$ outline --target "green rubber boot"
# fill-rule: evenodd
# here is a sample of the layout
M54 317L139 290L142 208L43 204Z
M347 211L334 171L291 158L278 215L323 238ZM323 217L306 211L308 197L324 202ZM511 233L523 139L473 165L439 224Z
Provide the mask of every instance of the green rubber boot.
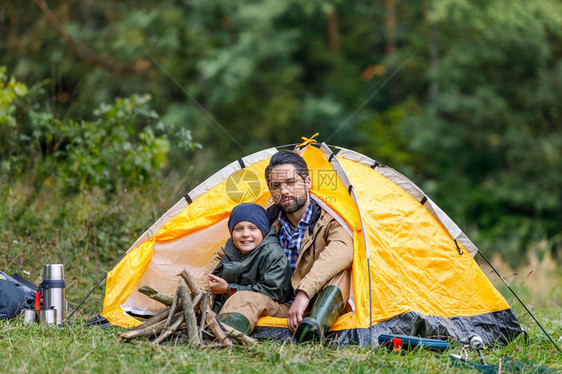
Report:
M234 313L225 313L216 315L216 319L220 322L233 328L247 335L251 333L249 320L242 314L233 312Z
M310 316L303 319L297 327L295 334L295 339L298 344L309 341L322 342L326 333L337 318L344 307L341 290L337 286L331 285L321 290L316 299L311 310Z

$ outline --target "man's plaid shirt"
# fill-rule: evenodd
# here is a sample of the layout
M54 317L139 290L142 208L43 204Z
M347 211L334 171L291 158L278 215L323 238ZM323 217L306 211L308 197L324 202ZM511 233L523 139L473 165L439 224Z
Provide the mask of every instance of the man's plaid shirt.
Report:
M280 223L280 231L278 236L282 247L287 255L292 271L295 271L296 264L300 250L301 245L313 213L313 202L309 203L309 204L297 226L295 231L292 235L289 221L285 219L283 213L280 214L278 219Z

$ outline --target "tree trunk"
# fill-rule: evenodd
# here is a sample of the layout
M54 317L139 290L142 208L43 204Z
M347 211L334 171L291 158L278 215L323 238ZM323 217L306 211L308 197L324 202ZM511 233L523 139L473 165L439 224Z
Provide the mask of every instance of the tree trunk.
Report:
M386 38L385 52L387 64L387 71L392 74L396 66L396 55L397 32L396 7L395 0L385 0L385 16ZM391 79L388 83L390 97L393 99L397 98L398 92L397 82L395 79Z
M329 12L327 16L327 33L328 37L329 49L334 57L336 55L339 53L339 34L338 15L337 11L334 6Z
M431 10L430 0L423 0L422 2L423 20L425 25L426 35L428 42L428 47L430 58L430 67L428 96L430 110L434 110L439 93L439 86L437 80L437 76L439 72L440 66L439 62L438 35L436 28L431 23L429 18L430 8Z
M391 60L393 59L395 54L396 49L397 31L397 25L395 13L395 0L385 0L385 24L387 37L386 41L385 52L388 58Z

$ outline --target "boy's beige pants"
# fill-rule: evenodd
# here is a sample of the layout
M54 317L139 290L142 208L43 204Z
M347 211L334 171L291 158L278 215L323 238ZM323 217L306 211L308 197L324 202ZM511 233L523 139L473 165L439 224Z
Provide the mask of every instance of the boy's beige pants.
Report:
M257 321L260 317L268 316L282 318L288 318L288 313L290 308L290 304L280 304L262 293L250 291L238 291L228 298L221 309L219 313L241 313L247 318L250 324L251 332L255 328ZM332 278L324 287L331 285L335 285L339 287L342 293L343 300L347 303L350 291L351 271L345 270ZM312 302L307 309L308 314L312 306Z

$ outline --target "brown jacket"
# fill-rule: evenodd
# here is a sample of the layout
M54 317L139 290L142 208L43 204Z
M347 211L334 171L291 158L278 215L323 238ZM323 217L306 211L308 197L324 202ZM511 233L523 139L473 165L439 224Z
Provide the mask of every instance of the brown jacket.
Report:
M328 213L317 205L319 217L311 222L312 230L307 229L301 245L299 256L297 260L295 271L291 277L291 281L295 294L299 291L304 291L310 299L319 292L329 280L339 273L351 267L353 256L353 243L351 235ZM280 224L276 219L273 226L279 234Z

